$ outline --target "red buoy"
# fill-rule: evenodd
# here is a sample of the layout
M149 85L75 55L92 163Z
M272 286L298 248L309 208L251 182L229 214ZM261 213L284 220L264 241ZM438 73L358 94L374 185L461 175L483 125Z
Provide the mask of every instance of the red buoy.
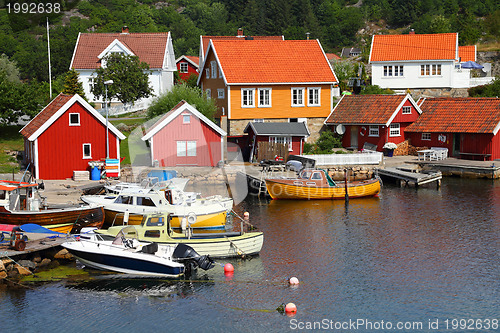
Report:
M293 303L290 303L286 304L285 308L285 312L288 314L295 314L297 312L297 308L295 304Z
M224 272L226 273L230 273L234 272L234 268L232 264L230 263L226 263L224 266Z

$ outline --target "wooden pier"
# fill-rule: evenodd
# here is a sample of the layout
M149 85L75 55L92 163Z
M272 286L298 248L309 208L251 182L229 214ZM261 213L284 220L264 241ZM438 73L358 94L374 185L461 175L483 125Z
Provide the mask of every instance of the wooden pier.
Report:
M376 171L379 176L384 177L395 179L400 181L400 184L404 183L406 187L407 185L412 184L416 187L425 184L429 183L436 182L438 189L441 184L442 174L440 171L422 172L417 172L416 169L401 167L396 168L392 167L389 167L384 169L377 169Z
M65 237L53 237L53 234L47 234L27 233L23 232L23 234L28 236L28 240L26 243L26 248L22 251L18 251L11 248L9 242L3 242L0 246L0 258L11 258L21 256L32 253L42 251L60 246L63 243L69 240Z

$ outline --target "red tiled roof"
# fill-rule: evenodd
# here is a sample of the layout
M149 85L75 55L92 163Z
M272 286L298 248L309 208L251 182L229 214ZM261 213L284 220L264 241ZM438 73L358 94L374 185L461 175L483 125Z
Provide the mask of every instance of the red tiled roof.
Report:
M434 132L457 133L494 133L495 128L500 124L500 98L428 98L421 104L422 113L416 121L405 129L409 132Z
M458 33L445 33L443 34L416 34L394 35L374 35L373 38L370 56L370 62L381 61L397 61L420 60L454 60L457 56L457 47Z
M251 83L314 83L333 83L337 81L318 40L290 40L280 41L250 40L228 41L217 40L212 41L221 67L228 84Z
M66 95L61 93L55 98L39 113L26 125L19 132L26 138L28 138L34 133L49 119L62 107L74 96L72 95Z
M337 55L333 53L325 53L327 57L327 59L332 60L338 60L342 58Z
M460 61L463 62L472 61L476 61L476 46L474 45L470 45L468 46L459 46L459 53Z
M402 102L406 97L406 95L344 95L325 122L328 124L386 124Z
M197 56L184 56L187 58L192 61L198 65L199 65L199 57Z
M76 69L96 69L100 67L100 59L97 57L116 39L122 43L139 58L140 61L148 63L151 68L162 68L165 55L168 37L169 32L161 33L131 33L127 34L121 33L83 33L79 36L71 66Z
M207 50L210 40L225 40L240 41L245 40L246 36L201 36L202 45L203 49L203 55L206 55ZM249 36L249 38L253 38L253 40L284 40L284 36Z

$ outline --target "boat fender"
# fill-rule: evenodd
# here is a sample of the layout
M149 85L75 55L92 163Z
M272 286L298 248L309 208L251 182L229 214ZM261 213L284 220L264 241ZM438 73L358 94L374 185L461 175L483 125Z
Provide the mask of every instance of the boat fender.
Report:
M187 218L189 225L191 225L195 223L197 219L197 217L195 213L194 212L190 212L192 213L189 213Z

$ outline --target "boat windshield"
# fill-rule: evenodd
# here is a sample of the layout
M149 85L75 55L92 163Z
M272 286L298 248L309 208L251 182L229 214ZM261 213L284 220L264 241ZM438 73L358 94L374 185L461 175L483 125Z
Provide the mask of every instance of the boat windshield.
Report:
M309 170L305 170L301 172L300 177L302 179L309 179L311 175L311 171Z
M123 245L123 244L124 239L137 239L138 237L138 233L134 226L128 226L126 227L121 229L113 241L112 244L117 245Z

